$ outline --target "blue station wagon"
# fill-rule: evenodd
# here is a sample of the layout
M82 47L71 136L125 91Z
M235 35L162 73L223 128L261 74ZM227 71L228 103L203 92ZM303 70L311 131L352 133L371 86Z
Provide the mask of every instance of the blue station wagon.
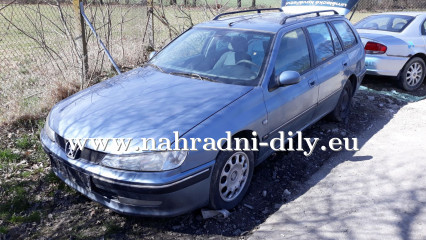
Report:
M150 216L174 216L207 206L213 209L231 209L241 201L248 189L253 173L253 168L274 153L271 147L255 146L258 150L207 151L199 148L195 151L177 150L169 151L137 151L138 142L133 142L126 154L110 148L100 150L91 142L87 142L83 148L71 148L70 139L81 138L138 138L168 139L173 143L177 131L180 138L221 139L230 131L233 138L249 139L253 145L278 137L278 132L301 131L326 116L337 121L347 118L353 97L360 85L366 71L364 47L359 36L348 20L333 10L290 15L283 13L281 9L263 9L236 15L232 12L219 15L214 20L196 25L185 32L152 57L147 64L88 88L60 102L51 110L41 133L41 140L45 151L49 155L54 173L68 185L90 198L120 213Z

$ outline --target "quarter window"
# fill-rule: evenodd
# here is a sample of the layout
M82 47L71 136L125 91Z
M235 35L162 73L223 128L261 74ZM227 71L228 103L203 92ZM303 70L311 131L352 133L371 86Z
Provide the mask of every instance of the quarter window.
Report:
M313 26L309 26L307 29L309 33L311 39L313 43L316 55L316 63L320 63L334 56L334 50L333 45L329 31L327 25L324 23L320 24L314 25Z
M345 48L349 48L355 45L357 42L356 38L352 30L346 22L341 21L337 21L332 23L336 29L343 42L344 49Z
M330 29L331 34L335 50L336 54L338 54L342 52L343 50L343 48L338 37L333 29Z
M311 67L309 51L307 42L306 37L303 30L298 29L288 33L284 35L281 41L278 54L275 65L275 74L278 75L285 71L296 71L302 74Z

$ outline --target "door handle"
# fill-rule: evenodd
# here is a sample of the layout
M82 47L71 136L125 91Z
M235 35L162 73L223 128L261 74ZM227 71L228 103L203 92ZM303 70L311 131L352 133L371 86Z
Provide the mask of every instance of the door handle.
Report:
M311 87L315 86L315 80L310 80L309 83L310 88Z
M347 67L345 66L348 66L348 62L344 62L343 65L343 66Z

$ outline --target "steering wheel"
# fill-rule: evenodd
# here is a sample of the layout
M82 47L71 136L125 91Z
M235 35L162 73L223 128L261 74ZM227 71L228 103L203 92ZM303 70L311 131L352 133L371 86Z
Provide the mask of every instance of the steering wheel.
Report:
M259 66L253 62L249 60L241 60L237 62L236 65L242 64L245 63L253 66L258 68L261 66Z

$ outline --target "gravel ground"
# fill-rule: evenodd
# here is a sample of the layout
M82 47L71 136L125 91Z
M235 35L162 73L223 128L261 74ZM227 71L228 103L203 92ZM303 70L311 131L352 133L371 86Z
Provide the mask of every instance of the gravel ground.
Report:
M301 192L294 197L292 201L284 205L261 225L249 239L294 239L301 240L322 239L357 240L368 239L383 239L392 240L403 239L422 240L426 239L426 229L423 225L426 221L426 163L424 153L426 146L424 139L426 131L426 100L410 103L400 109L397 113L371 122L372 126L358 136L360 150L356 152L341 152L331 157L309 180L305 182Z
M299 152L279 153L269 159L256 168L248 194L240 205L230 211L230 217L223 219L211 219L203 220L200 210L174 218L144 218L119 215L90 200L66 186L51 173L47 159L40 147L37 137L42 121L32 120L23 120L13 125L0 127L0 162L10 161L10 163L0 165L0 239L33 238L41 239L60 238L68 238L72 239L89 238L97 239L102 238L124 239L141 238L151 239L200 238L247 238L262 223L282 206L300 194L301 186L324 164L337 153L318 149L308 158ZM367 78L364 84L367 88L363 87L354 98L352 114L346 123L334 123L323 120L304 131L304 137L317 137L321 139L319 146L325 145L333 137L356 137L370 129L373 122L390 118L413 97L426 96L426 86L414 94L409 94L398 90L388 79ZM10 148L10 152L4 151Z

